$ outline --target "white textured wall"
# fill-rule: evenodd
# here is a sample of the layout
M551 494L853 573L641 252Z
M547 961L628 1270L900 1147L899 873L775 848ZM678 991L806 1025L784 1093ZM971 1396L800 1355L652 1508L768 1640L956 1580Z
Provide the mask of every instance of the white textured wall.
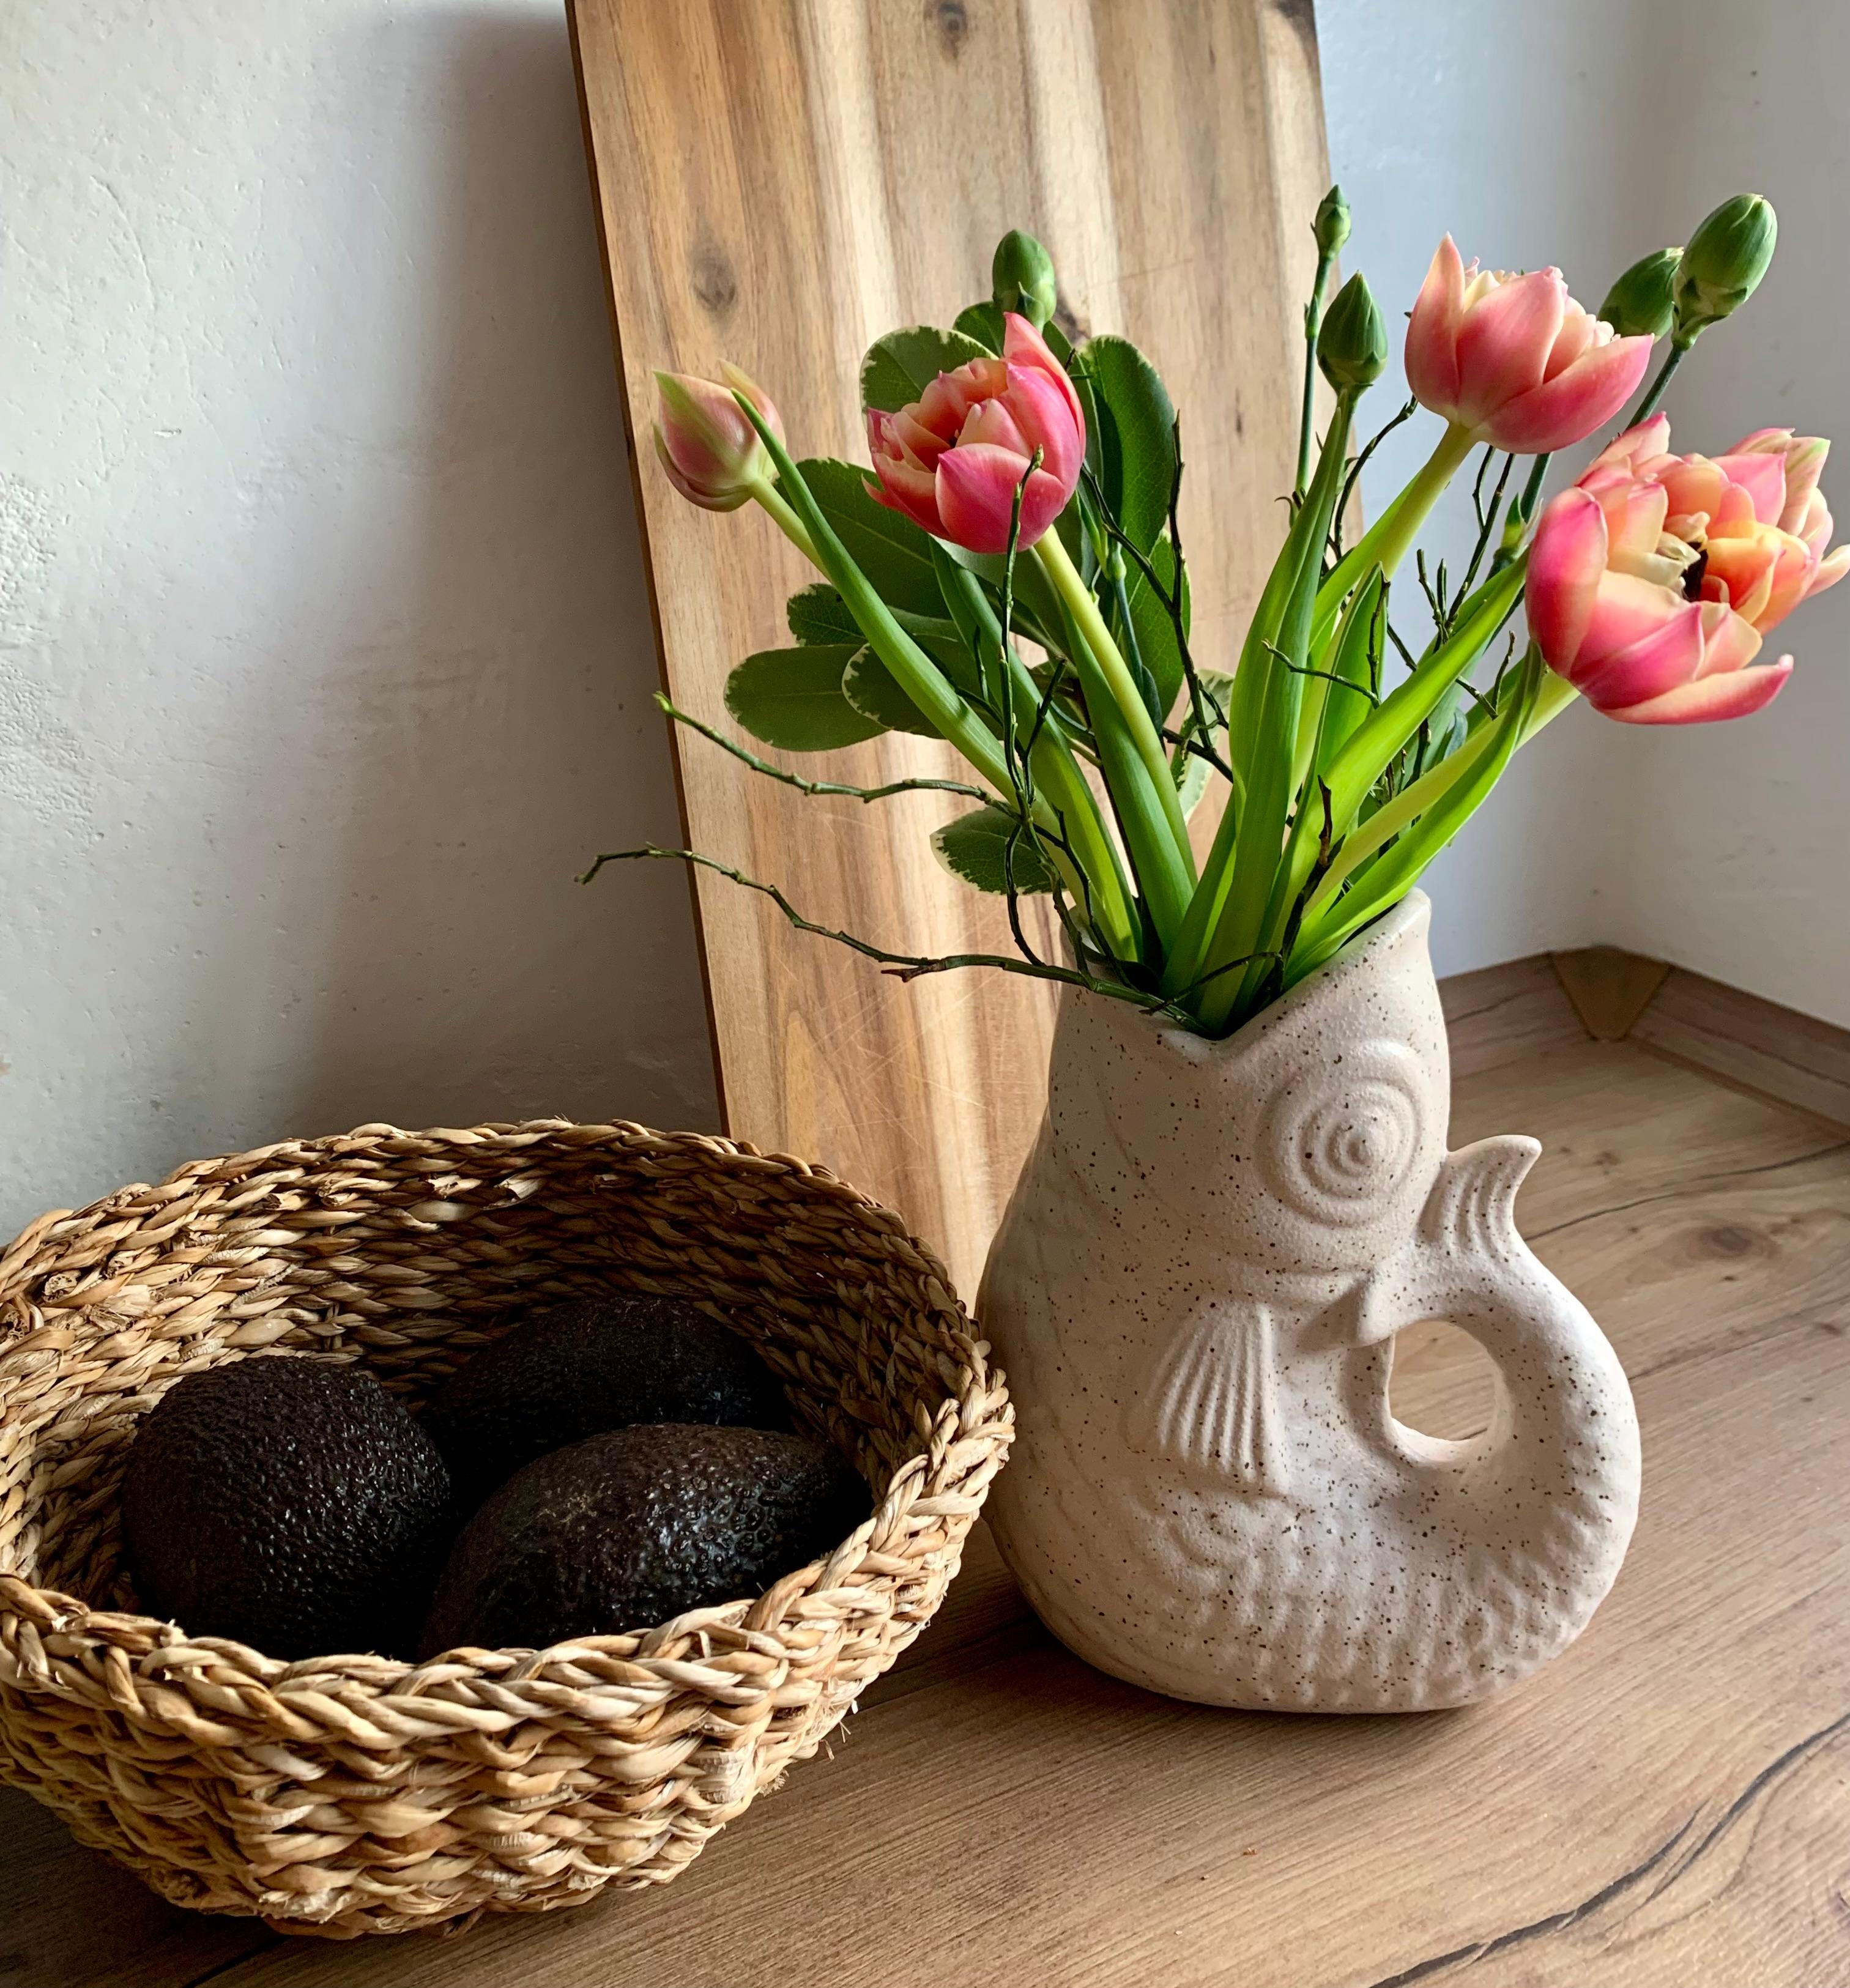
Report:
M553 1110L709 1124L714 1109L685 888L665 870L586 893L570 881L587 853L675 828L566 42L558 0L307 0L279 10L237 0L15 0L0 13L0 1229L197 1155L380 1116L417 1124ZM1333 156L1358 219L1353 249L1392 313L1408 306L1440 228L1500 264L1558 260L1592 302L1613 269L1740 183L1779 200L1791 245L1745 336L1716 333L1688 368L1689 436L1719 445L1761 420L1850 430L1830 288L1847 160L1831 90L1850 66L1841 14L1817 0L1750 8L1586 0L1324 0L1320 10ZM1845 1021L1845 1007L1848 589L1793 626L1802 671L1773 714L1727 733L1639 739L1575 712L1531 755L1434 875L1442 969L1603 938L1661 952Z
M1669 958L1835 1023L1850 1026L1850 580L1793 614L1768 637L1769 651L1796 655L1796 672L1772 708L1752 721L1649 739L1632 760L1612 828L1611 871L1618 898L1613 930L1637 950ZM1757 426L1779 425L1839 438L1824 479L1844 536L1850 529L1850 267L1845 262L1845 207L1850 201L1849 10L1838 0L1791 0L1743 9L1703 0L1665 40L1659 90L1684 111L1661 132L1660 171L1699 211L1742 186L1767 192L1781 216L1782 244L1764 288L1737 318L1704 336L1679 372L1669 401L1676 442L1716 451Z
M666 761L568 44L558 0L310 0L278 8L238 0L13 0L0 19L0 1229L197 1155L381 1117L414 1124L553 1111L711 1124L715 1111L686 888L668 869L581 891L571 881L589 853L675 830Z
M1439 238L1449 229L1465 256L1500 269L1558 264L1581 300L1596 309L1614 275L1657 239L1615 200L1639 81L1652 59L1641 6L1614 7L1609 0L1555 0L1540 9L1496 0L1323 0L1318 11L1331 167L1351 205L1355 229L1344 265L1367 274L1398 340ZM1441 972L1614 938L1607 822L1618 728L1575 708L1520 757L1455 845L1432 867L1425 884L1435 901L1432 950ZM1365 501L1371 516L1417 468L1442 431L1423 411L1385 444L1364 478ZM1466 475L1444 498L1426 536L1458 572L1475 536ZM1413 648L1430 628L1410 569L1396 587L1396 622ZM1365 404L1365 434L1395 413L1405 393L1396 363ZM1680 191L1653 185L1649 194L1682 211Z
M1507 0L1321 0L1318 9L1332 164L1357 213L1348 265L1365 267L1391 314L1409 306L1437 235L1449 225L1466 255L1508 268L1559 262L1583 301L1595 309L1614 273L1641 253L1676 239L1730 192L1765 191L1781 214L1783 245L1766 285L1740 315L1699 342L1666 400L1676 446L1716 454L1753 427L1780 424L1844 438L1825 482L1850 526L1850 292L1843 252L1850 133L1842 100L1850 66L1850 11L1838 1L1556 0L1541 8ZM1799 612L1771 639L1799 657L1799 672L1769 712L1738 724L1651 731L1618 725L1576 707L1524 755L1427 883L1436 901L1435 951L1442 972L1550 947L1606 942L1682 963L1842 1024L1850 1024L1850 584ZM1365 488L1375 509L1415 465L1437 426L1425 417L1392 441ZM1451 546L1467 542L1468 502L1455 486L1446 532Z

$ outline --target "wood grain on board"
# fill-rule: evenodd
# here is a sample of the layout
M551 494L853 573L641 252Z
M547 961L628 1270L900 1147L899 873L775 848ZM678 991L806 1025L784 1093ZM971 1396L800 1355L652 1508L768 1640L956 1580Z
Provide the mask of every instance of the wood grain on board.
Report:
M784 597L813 575L756 509L715 517L675 497L648 446L657 367L714 374L722 358L742 364L776 400L795 453L865 458L855 390L860 355L874 336L911 322L944 322L988 292L993 245L1010 226L1027 227L1049 244L1072 323L1131 335L1158 363L1185 415L1184 453L1196 470L1182 509L1201 662L1227 668L1275 548L1294 458L1303 299L1314 265L1309 223L1326 178L1314 22L1307 0L574 0L574 33L665 685L681 707L723 725L725 675L746 653L784 643ZM895 1207L940 1247L959 1286L972 1290L990 1234L1040 1115L1053 1003L1045 986L989 973L958 972L903 986L826 941L791 932L770 904L709 874L695 883L723 1109L732 1134L824 1161ZM930 854L928 833L966 803L918 795L876 805L800 798L685 733L675 739L686 833L693 845L786 888L807 915L905 953L1010 950L1000 907L949 880ZM788 763L861 783L955 769L949 748L891 735L851 751ZM624 873L606 870L598 888L621 893Z
M1001 1981L1046 1988L1843 1988L1850 1971L1850 1135L1632 1043L1580 1039L1456 1079L1453 1141L1517 1130L1540 1136L1545 1152L1517 1202L1524 1233L1606 1327L1632 1377L1645 1441L1645 1499L1638 1534L1617 1587L1578 1645L1515 1693L1456 1714L1328 1720L1206 1712L1139 1694L1066 1656L1030 1617L981 1527L939 1619L820 1756L722 1834L673 1885L538 1919L485 1921L456 1940L405 1937L330 1946L167 1911L68 1840L20 1797L0 1794L0 1985L19 1988L497 1988L512 1980L555 1988L988 1988ZM1418 1426L1464 1428L1481 1398L1480 1357L1450 1334L1412 1333L1398 1347L1395 1403Z

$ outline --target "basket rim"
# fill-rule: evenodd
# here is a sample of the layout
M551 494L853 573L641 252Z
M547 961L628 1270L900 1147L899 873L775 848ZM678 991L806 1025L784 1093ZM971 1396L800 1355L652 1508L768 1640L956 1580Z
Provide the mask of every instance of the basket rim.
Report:
M442 1706L461 1714L478 1686L558 1687L577 1697L650 1702L685 1691L719 1704L757 1702L796 1649L812 1664L821 1642L846 1634L854 1595L898 1583L891 1552L871 1554L871 1542L911 1521L973 1520L1013 1439L1014 1416L1006 1384L937 1255L895 1212L820 1164L716 1134L661 1131L634 1121L594 1122L552 1117L409 1131L384 1121L182 1163L154 1183L130 1183L76 1209L51 1209L36 1218L0 1253L0 1303L52 1271L59 1246L152 1196L173 1201L189 1189L353 1148L388 1153L431 1145L536 1145L563 1133L575 1144L704 1155L730 1171L796 1176L867 1215L916 1259L922 1290L955 1347L957 1377L919 1435L919 1448L894 1469L870 1515L834 1549L780 1578L762 1594L688 1611L649 1628L535 1648L459 1648L418 1662L366 1653L330 1652L289 1662L233 1638L189 1636L178 1625L144 1614L104 1609L0 1567L0 1684L101 1702L120 1696L122 1666L159 1692L140 1706L199 1739L235 1744L255 1726L328 1736L360 1746L402 1745L406 1735L393 1729L365 1732L380 1699L404 1709L391 1728ZM0 1323L0 1371L22 1354L67 1349L73 1320L19 1327ZM250 1700L236 1724L192 1702L195 1682L222 1700L228 1686ZM493 1719L443 1718L444 1731L517 1723L519 1711ZM238 1357L266 1357L270 1349L253 1347Z

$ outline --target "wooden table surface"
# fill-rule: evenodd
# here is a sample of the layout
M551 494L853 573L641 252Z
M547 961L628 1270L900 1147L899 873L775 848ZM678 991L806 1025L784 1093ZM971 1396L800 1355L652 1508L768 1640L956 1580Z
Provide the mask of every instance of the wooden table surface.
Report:
M1585 1042L1459 1080L1453 1139L1528 1130L1548 1148L1519 1203L1525 1232L1603 1321L1630 1369L1645 1432L1644 1514L1618 1586L1579 1645L1510 1698L1457 1713L1344 1721L1210 1712L1149 1697L1089 1671L1037 1628L981 1533L940 1619L833 1744L725 1834L673 1885L538 1919L485 1921L464 1936L329 1946L167 1909L19 1796L0 1791L0 1988L961 1988L961 1984L1382 1988L1463 1980L1477 1988L1831 1988L1850 1978L1850 1134L1627 1043ZM1472 1427L1483 1378L1457 1335L1429 1327L1402 1349L1395 1398L1403 1416L1446 1434Z

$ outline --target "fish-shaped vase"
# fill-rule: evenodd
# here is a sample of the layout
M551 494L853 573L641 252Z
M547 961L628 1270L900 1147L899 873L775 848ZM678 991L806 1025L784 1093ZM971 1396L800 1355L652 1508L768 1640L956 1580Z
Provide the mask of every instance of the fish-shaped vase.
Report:
M1042 1621L1074 1652L1101 1669L1153 1690L1205 1703L1304 1711L1390 1712L1457 1706L1517 1682L1561 1652L1583 1628L1617 1575L1637 1515L1639 1433L1623 1368L1585 1308L1530 1253L1513 1222L1515 1192L1541 1149L1533 1139L1501 1136L1448 1153L1449 1055L1426 942L1430 905L1418 891L1229 1039L1212 1042L1113 1000L1067 989L1055 1035L1047 1116L991 1249L977 1304L1016 1402L1017 1439L987 1513L1010 1567ZM1496 1405L1487 1429L1463 1442L1428 1437L1393 1418L1387 1386L1395 1333L1427 1319L1449 1320L1477 1338L1496 1369Z

